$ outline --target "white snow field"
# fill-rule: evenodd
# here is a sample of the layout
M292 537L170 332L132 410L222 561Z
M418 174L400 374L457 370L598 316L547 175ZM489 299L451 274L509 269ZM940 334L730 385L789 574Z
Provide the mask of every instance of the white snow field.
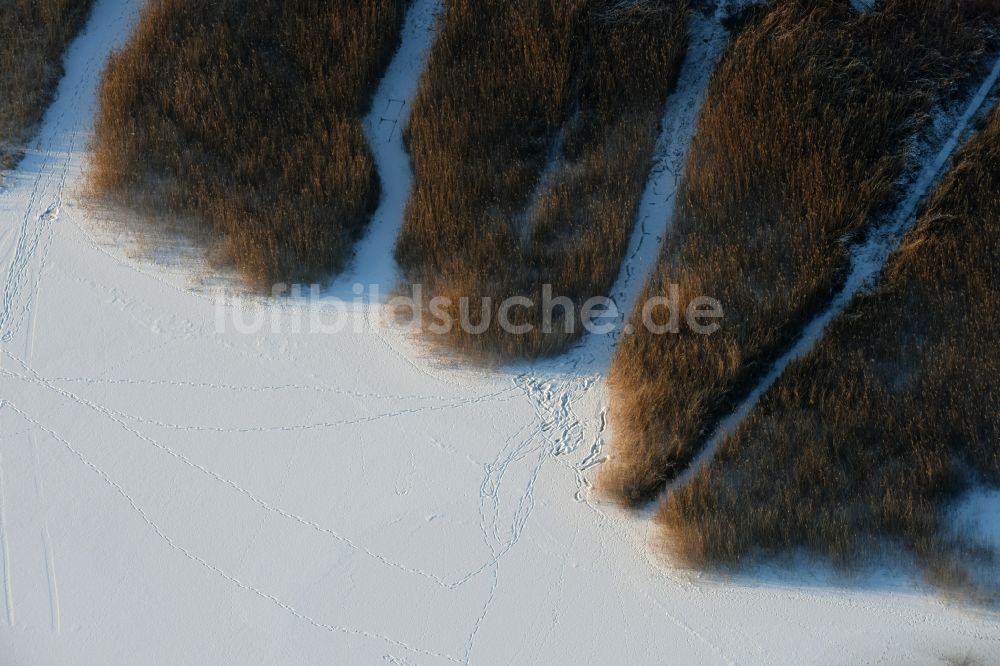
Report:
M167 265L136 256L128 236L111 232L105 214L84 205L81 191L99 74L110 49L123 43L140 7L138 0L97 0L90 24L68 52L66 74L33 148L0 195L0 352L0 663L77 665L401 663L935 664L952 655L1000 661L1000 623L996 614L950 604L893 574L843 581L818 568L730 580L700 576L657 560L647 540L648 517L625 514L593 498L587 481L604 456L606 397L603 376L615 340L591 336L560 360L496 372L443 367L384 322L378 301L352 308L352 325L337 333L297 333L294 326L319 308L301 299L245 299L230 288L199 284L190 258ZM368 127L387 193L353 269L324 298L348 293L354 281L389 286L393 280L392 246L411 178L399 131L433 34L436 0L414 0L401 49L376 97ZM616 297L626 311L655 257L704 88L726 38L713 19L696 17L692 47L677 93L668 101L661 145ZM258 317L266 326L254 333L239 332Z

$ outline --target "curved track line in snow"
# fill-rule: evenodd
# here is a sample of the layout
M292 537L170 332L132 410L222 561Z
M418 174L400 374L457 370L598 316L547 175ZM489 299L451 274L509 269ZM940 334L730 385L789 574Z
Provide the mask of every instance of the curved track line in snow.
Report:
M969 132L972 121L982 112L991 93L1000 78L1000 58L998 58L987 76L967 104L962 114L953 121L951 132L930 161L926 163L899 206L886 222L873 230L866 241L852 251L850 271L844 285L827 307L803 328L796 342L772 364L767 373L729 416L720 421L700 453L684 472L666 489L667 493L686 484L712 457L721 442L734 433L767 391L773 386L791 364L807 355L822 338L829 323L844 311L858 294L871 287L907 232L917 220L918 208L944 173L954 154Z
M482 574L493 569L516 546L534 505L533 488L552 448L543 444L552 441L547 431L551 422L543 418L541 412L536 422L526 424L510 437L492 462L486 465L484 480L480 490L480 512L483 540L492 553L490 559L460 577L449 580L437 574L391 560L335 530L269 502L238 483L209 469L182 453L126 424L134 418L52 384L10 353L3 350L2 354L20 366L27 375L0 368L0 375L33 384L74 402L102 416L136 439L161 451L188 467L235 491L262 509L323 535L390 568L426 579L445 590L456 590ZM532 460L529 484L521 492L509 526L501 527L499 510L501 485L508 469L526 460ZM535 429L522 435L531 424Z
M199 381L169 380L155 380L128 378L74 377L61 376L59 377L44 377L47 382L110 386L167 387L189 389L202 389L235 393L267 393L289 391L296 391L352 397L364 400L371 399L399 401L442 401L446 399L439 395L400 395L355 391L329 386L296 383L267 385L227 384ZM482 394L476 399L486 399L498 394Z
M209 433L236 434L291 432L337 428L343 426L364 424L404 416L432 412L453 410L488 402L495 404L513 399L512 389L507 389L473 399L463 399L438 405L432 405L379 413L347 419L306 423L295 423L267 426L243 426L231 427L175 423L136 415L105 407L108 414L129 421L166 430ZM10 377L33 381L27 377L5 371Z
M521 499L522 505L515 514L509 538L500 534L494 516L493 535L483 538L493 553L491 559L459 579L448 581L439 575L392 561L330 528L271 504L235 482L208 469L181 453L127 426L123 420L105 407L46 383L16 358L4 352L10 358L36 377L14 374L7 370L0 369L0 374L28 381L55 392L104 416L136 438L166 453L183 464L233 489L261 508L326 536L391 568L427 579L444 589L456 590L486 571L498 572L500 560L517 544L533 503L531 487L537 478L546 457L544 447L537 446L538 436L545 425L536 425L535 431L520 439L520 443L509 453L500 452L496 462L486 468L498 471L497 486L509 465L534 453L538 458L528 491ZM141 512L142 518L169 545L203 566L207 567L243 588L268 599L288 610L295 611L275 598L233 578L210 563L184 549L152 523L141 509L128 498L134 509ZM83 455L62 438L8 401L4 401L7 406L35 426L70 448L78 458L84 459ZM322 628L357 633L316 622L296 612L296 616ZM102 471L88 463L90 467L123 494L122 488ZM483 498L491 498L491 492L484 487ZM456 660L445 655L434 655L450 659ZM515 433L509 442L516 438L519 433ZM497 589L495 580L492 589Z
M444 589L457 589L495 564L496 557L458 579L450 581L439 575L393 561L333 529L324 526L310 519L288 511L267 501L235 481L207 468L184 454L128 425L126 419L104 406L46 382L18 359L4 350L0 350L8 358L19 364L29 375L19 375L0 367L0 375L29 382L55 393L102 416L136 439L163 452L187 467L231 489L262 509L333 539L352 550L363 554L387 567L424 578ZM505 553L512 544L508 544Z
M153 533L170 548L203 568L245 591L249 592L269 602L314 627L334 633L340 633L370 639L379 640L413 653L442 659L459 664L459 660L449 655L414 647L402 641L378 633L325 623L308 615L276 597L253 586L233 576L179 544L169 536L153 521L142 507L129 495L125 489L62 436L38 421L9 401L0 399L0 407L6 406L33 427L42 431L58 442L84 465L97 475L129 504L133 510Z

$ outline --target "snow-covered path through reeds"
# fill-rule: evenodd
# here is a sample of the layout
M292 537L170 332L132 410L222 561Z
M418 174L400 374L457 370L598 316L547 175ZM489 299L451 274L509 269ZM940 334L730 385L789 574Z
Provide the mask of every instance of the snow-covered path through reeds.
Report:
M537 406L540 418L547 423L551 449L554 455L562 457L583 448L586 452L573 466L578 487L575 495L578 501L592 502L590 478L593 469L603 461L607 419L605 381L615 349L647 278L655 266L662 242L672 224L676 199L696 126L698 113L704 100L711 76L728 42L728 33L721 24L722 4L715 14L693 13L690 26L690 45L674 91L666 101L652 167L640 204L627 251L610 296L617 310L599 323L611 329L607 334L589 334L563 356L514 369L517 374L514 381ZM588 393L597 393L600 409L583 416L569 406L583 400ZM583 438L584 420L597 424L598 436L594 441Z
M396 287L397 269L393 256L393 248L404 218L405 209L412 187L413 173L403 139L403 134L422 73L425 67L436 29L436 18L442 8L442 0L413 0L406 17L400 46L374 96L370 113L364 120L365 133L373 153L383 188L382 200L371 221L365 237L357 244L352 267L331 287L330 294L349 302L355 298L352 288L354 284L361 284L371 291L373 284L383 296Z

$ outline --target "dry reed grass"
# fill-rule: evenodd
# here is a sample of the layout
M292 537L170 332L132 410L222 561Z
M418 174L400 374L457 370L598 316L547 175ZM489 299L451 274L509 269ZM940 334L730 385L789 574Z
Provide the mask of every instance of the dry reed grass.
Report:
M724 440L712 461L661 507L657 519L670 535L666 542L673 553L696 565L734 565L756 555L779 555L803 549L846 565L863 562L878 554L886 540L908 549L932 582L968 591L976 589L975 565L994 562L992 552L957 532L947 509L975 483L1000 484L1000 335L995 324L1000 305L1000 147L1000 112L996 111L985 130L966 149L891 262L876 292L857 299L813 352L790 368L733 437Z
M102 83L91 182L96 193L150 211L191 218L210 230L215 258L234 265L251 286L269 289L273 283L323 281L341 268L379 200L380 184L360 120L398 43L407 0L357 0L321 4L307 0L157 0L149 4L126 48L113 56Z
M14 167L23 153L23 147L41 119L62 74L62 56L69 42L84 25L93 0L0 0L0 172Z
M969 76L976 73L1000 12L993 2L888 0L860 15L844 0L779 0L751 14L713 78L687 166L675 221L643 299L666 293L670 282L679 285L683 307L696 295L718 298L726 313L721 331L708 338L686 330L677 335L652 335L633 317L638 333L622 340L610 374L614 453L599 482L606 494L629 506L648 501L693 458L716 423L793 340L802 325L826 304L845 276L850 241L862 235L895 198L909 143L924 124L935 100L950 100L963 90Z
M582 301L608 293L621 263L652 157L662 107L674 83L686 48L687 0L453 0L448 2L406 134L414 165L414 190L395 252L407 282L423 284L426 301L438 295L451 299L452 307L442 311L449 322L460 322L459 299L470 298L469 322L482 322L481 298L492 298L489 329L475 336L454 325L449 336L435 340L468 357L488 361L559 353L576 334L567 334L558 309L551 333L542 330L541 285L552 284L555 295ZM532 335L506 334L496 322L499 302L513 295L533 299L535 308L514 310L513 324L535 326Z

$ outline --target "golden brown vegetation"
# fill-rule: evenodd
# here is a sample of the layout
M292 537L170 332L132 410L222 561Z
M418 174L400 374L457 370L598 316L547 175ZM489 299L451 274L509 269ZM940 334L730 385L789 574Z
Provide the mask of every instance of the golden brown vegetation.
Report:
M444 342L452 349L478 359L529 357L561 351L570 339L558 308L550 335L542 331L541 285L553 284L553 294L581 301L608 293L617 275L649 168L663 105L676 79L686 44L687 0L452 0L446 4L441 32L431 54L406 135L414 164L415 186L395 254L408 282L424 284L426 299L438 296L452 299L445 318L460 322L460 298L471 298L468 321L478 323L487 312L492 324L483 335L469 335L455 325ZM497 323L498 301L517 295L533 299L536 307L513 310L513 325L533 324L532 335L505 334ZM482 298L493 298L489 308L480 308Z
M889 0L860 15L846 2L834 0L779 0L750 16L713 78L687 166L673 229L665 240L659 264L640 301L668 292L670 282L679 285L682 309L696 295L718 298L726 312L721 331L708 337L686 330L674 336L649 334L634 315L637 335L625 337L616 355L610 377L615 454L600 478L605 492L625 504L647 502L694 457L714 425L792 341L802 325L827 303L842 281L849 262L848 248L895 198L908 144L925 121L934 100L954 97L977 69L989 41L987 27L1000 13L995 3L957 1Z
M975 482L1000 483L1000 333L995 324L1000 305L1000 271L995 260L1000 252L1000 110L981 135L970 144L890 263L876 293L858 297L810 356L792 365L736 434L723 442L711 463L664 504L657 519L670 531L669 546L687 561L699 564L735 564L754 554L774 555L802 549L848 564L871 557L888 538L906 547L934 581L963 586L972 581L964 567L970 555L984 555L975 544L956 535L945 509Z
M378 202L381 188L360 120L398 42L407 0L358 0L324 3L303 0L158 0L149 5L128 45L113 57L101 86L91 182L97 192L158 211L194 217L218 241L217 256L233 264L252 285L263 287L276 282L323 280L340 269Z
M33 128L39 123L62 73L62 59L64 51L70 40L83 26L93 0L0 0L0 171L12 168L18 160Z

